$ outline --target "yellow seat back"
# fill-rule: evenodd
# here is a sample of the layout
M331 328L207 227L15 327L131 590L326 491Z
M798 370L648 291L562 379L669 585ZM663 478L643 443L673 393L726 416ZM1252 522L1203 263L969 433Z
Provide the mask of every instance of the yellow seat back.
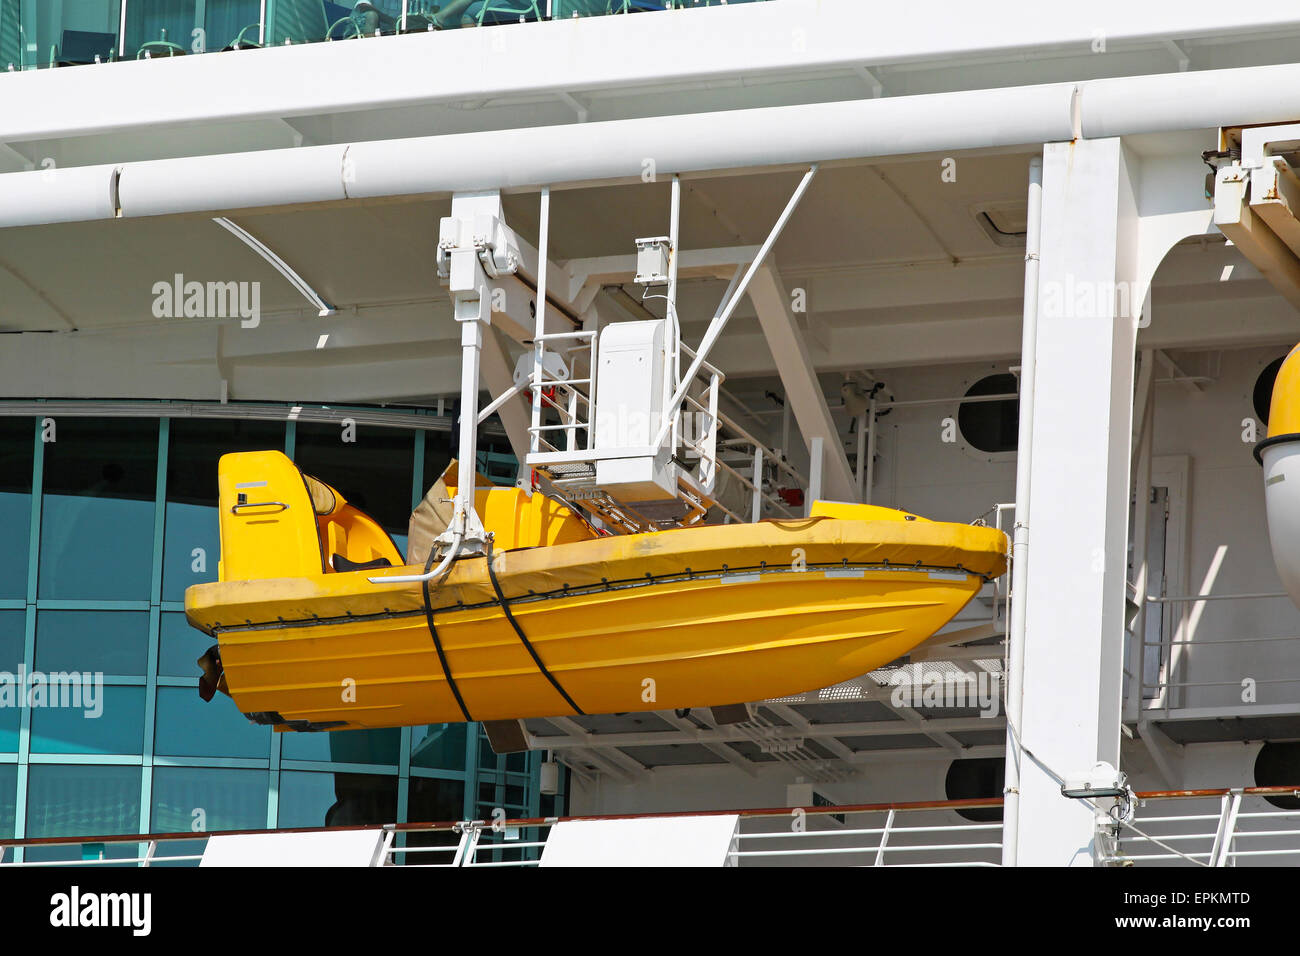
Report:
M314 506L301 472L287 456L277 451L231 453L221 457L218 467L221 557L219 565L219 580L226 581L319 575L325 571Z

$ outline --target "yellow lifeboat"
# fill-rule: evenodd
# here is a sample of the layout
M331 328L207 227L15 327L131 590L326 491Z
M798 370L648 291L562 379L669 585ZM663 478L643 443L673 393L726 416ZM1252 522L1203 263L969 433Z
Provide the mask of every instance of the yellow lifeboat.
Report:
M621 536L602 535L558 500L514 488L477 488L475 505L493 542L488 554L458 558L438 582L391 582L389 577L417 575L433 564L414 553L408 566L385 531L326 484L305 476L278 451L225 455L219 465L221 556L218 582L189 587L185 602L189 622L219 642L203 659L205 697L220 686L252 720L291 730L349 729L714 706L791 695L860 676L909 652L948 622L987 581L1006 570L1006 536L986 527L933 522L905 512L865 505L816 502L807 519L696 527ZM436 512L458 480L452 467L420 508Z

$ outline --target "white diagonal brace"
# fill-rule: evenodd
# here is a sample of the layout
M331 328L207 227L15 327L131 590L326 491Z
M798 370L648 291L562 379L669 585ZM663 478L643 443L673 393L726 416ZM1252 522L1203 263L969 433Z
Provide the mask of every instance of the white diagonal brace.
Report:
M803 336L790 310L790 300L778 273L770 264L764 264L757 272L749 288L749 293L780 376L789 402L804 439L810 446L814 437L821 437L825 455L823 485L825 496L833 500L857 501L857 485Z

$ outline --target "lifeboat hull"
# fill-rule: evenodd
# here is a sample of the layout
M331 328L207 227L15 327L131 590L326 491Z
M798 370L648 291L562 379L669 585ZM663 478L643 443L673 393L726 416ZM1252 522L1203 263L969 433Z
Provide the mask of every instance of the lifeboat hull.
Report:
M186 603L189 622L217 638L228 689L241 711L283 729L348 729L713 706L792 695L854 678L901 657L942 628L988 580L1005 570L1006 537L993 529L911 519L892 511L890 521L827 517L683 529L495 553L490 560L510 614L504 612L482 556L460 559L426 601L422 584L383 582L383 576L420 573L422 567L329 573L313 577L221 582L191 587Z

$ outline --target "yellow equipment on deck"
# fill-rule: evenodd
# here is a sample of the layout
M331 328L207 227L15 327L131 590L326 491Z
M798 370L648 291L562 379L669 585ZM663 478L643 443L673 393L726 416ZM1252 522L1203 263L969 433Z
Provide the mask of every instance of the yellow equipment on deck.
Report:
M986 582L1006 570L1006 536L986 527L932 522L904 512L865 505L816 502L809 518L686 528L620 536L601 535L560 501L514 488L477 488L476 508L495 543L488 554L458 558L439 583L384 582L384 576L420 574L422 565L406 566L387 533L325 484L307 477L279 452L227 454L220 461L221 580L191 587L186 594L187 619L220 643L206 666L251 719L294 730L347 729L712 706L767 699L820 688L862 675L906 654L946 624ZM442 501L436 486L426 504ZM455 485L451 469L440 483Z

